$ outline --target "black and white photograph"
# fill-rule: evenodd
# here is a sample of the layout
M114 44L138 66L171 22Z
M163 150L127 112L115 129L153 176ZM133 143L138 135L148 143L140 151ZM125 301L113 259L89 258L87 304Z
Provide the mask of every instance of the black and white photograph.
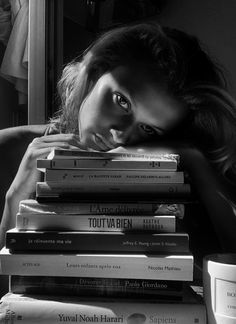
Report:
M0 323L9 324L99 323L158 324L170 323L183 324L236 324L236 39L236 0L0 0L0 254Z

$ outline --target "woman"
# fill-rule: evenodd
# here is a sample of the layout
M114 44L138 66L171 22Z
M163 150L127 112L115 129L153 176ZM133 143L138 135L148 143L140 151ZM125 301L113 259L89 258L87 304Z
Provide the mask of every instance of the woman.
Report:
M232 203L234 185L229 182L235 174L236 104L227 92L223 75L220 69L200 47L197 39L177 30L162 28L154 23L144 23L135 25L117 28L106 33L96 40L85 52L80 60L76 60L66 66L58 86L61 103L61 108L57 117L52 120L49 135L35 138L30 144L23 158L15 178L7 193L5 207L1 227L2 233L14 226L16 213L20 200L28 198L35 189L35 183L40 177L35 167L37 158L44 157L55 147L105 151L124 148L131 150L141 149L156 150L163 149L180 153L184 169L189 171L194 182L200 198L206 205L214 227L224 250L236 250L235 234L236 220ZM227 219L222 217L222 213L227 215Z

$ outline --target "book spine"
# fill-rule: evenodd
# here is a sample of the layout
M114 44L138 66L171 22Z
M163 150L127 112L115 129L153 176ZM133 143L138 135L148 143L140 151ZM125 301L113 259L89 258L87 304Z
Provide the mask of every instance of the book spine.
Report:
M16 217L16 228L20 230L53 230L76 231L133 231L170 232L168 233L175 232L176 228L176 217L171 215L167 216L140 216L125 215L121 216L115 215L116 216L108 215L79 215L43 213L36 214L22 213L18 213Z
M20 201L19 208L19 213L26 214L53 213L85 215L87 214L100 215L146 215L173 215L179 218L183 218L184 216L185 208L184 204L161 204L144 201L131 203L127 202L119 202L115 201L111 203L90 202L86 203L69 203L71 204L63 203L40 203L35 200L30 199Z
M39 276L10 276L9 286L11 292L23 294L36 294L74 296L100 296L104 297L143 298L147 297L161 298L175 297L178 298L183 296L183 282L179 281L169 281L147 280L104 278L57 277Z
M84 277L115 278L146 279L157 280L173 280L192 281L193 275L193 256L188 254L186 255L154 255L140 254L136 255L132 254L61 254L63 253L55 254L25 254L21 253L13 254L7 253L8 249L3 249L0 255L1 263L1 270L3 275L20 275L51 276Z
M97 159L51 159L53 160L45 159L37 159L37 168L42 171L45 171L45 169L103 169L114 170L121 169L131 170L135 169L143 171L144 170L149 170L170 171L177 171L177 160L146 160L148 161L140 160L119 160Z
M66 185L70 185L71 182L76 184L78 183L80 184L85 182L88 183L104 183L102 182L111 183L133 183L131 184L139 183L137 184L144 183L184 183L184 173L181 171L167 171L169 172L161 171L140 171L113 170L87 170L79 169L71 170L73 169L64 170L50 169L46 169L45 174L45 181L51 185L64 183Z
M93 152L87 151L73 150L59 149L55 149L48 155L48 159L65 158L76 158L76 157L81 159L85 158L88 159L119 159L123 160L130 159L134 159L155 160L166 159L173 160L178 162L179 160L179 155L170 153L171 154L165 153L161 153L157 154L153 153L144 153L118 152Z
M12 251L65 251L78 253L83 252L109 252L150 253L185 253L189 252L189 238L187 233L164 233L158 234L138 232L128 233L112 232L66 232L46 231L42 232L38 231L15 231L11 230L6 233L6 247Z
M71 182L70 185L66 183L54 183L53 187L45 182L38 182L36 185L36 196L46 196L59 197L74 194L77 200L81 200L85 199L89 200L88 193L93 194L93 200L104 200L111 199L115 200L120 199L126 201L130 199L135 201L142 199L152 199L158 201L161 197L166 198L191 197L191 189L189 184L139 184L141 185L133 184L109 184L105 182L101 184L97 183L93 183L93 185L86 183L82 185L76 184L74 187Z
M74 192L70 193L58 193L50 194L36 195L36 198L39 203L80 203L78 202L86 203L90 201L88 193L79 193ZM106 203L109 202L115 202L115 199L118 199L120 201L134 201L135 199L140 200L141 198L141 194L132 195L122 194L120 193L116 195L108 193L104 194L92 193L94 201L98 201ZM189 196L190 197L183 197L181 194L176 197L172 197L161 195L157 196L157 195L150 194L146 197L151 201L158 201L161 203L173 203L178 201L180 203L187 204L190 202L196 202L193 197Z
M74 323L97 323L101 324L108 323L132 323L135 319L139 323L164 323L187 324L191 323L206 324L206 317L205 306L201 304L176 304L166 303L162 304L154 303L108 302L86 302L55 300L51 300L27 298L27 296L11 298L2 297L2 311L0 315L1 323L10 323L12 324L19 323L19 318L21 324L41 324L53 324L73 322Z

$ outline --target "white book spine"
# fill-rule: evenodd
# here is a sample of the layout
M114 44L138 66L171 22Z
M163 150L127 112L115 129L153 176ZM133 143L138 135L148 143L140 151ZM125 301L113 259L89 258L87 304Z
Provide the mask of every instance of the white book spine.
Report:
M193 277L193 255L155 255L133 254L20 254L10 254L6 248L3 248L0 253L1 269L3 275L22 275L63 276L97 277L141 279L168 280L173 280L192 281Z
M56 182L63 182L67 183L74 182L79 183L88 182L92 183L96 182L117 183L184 183L184 175L182 171L142 171L134 170L130 171L124 170L109 170L111 171L103 170L82 170L78 169L72 170L70 169L66 170L46 169L45 176L45 180L47 183Z
M175 232L175 216L147 216L143 215L138 216L126 215L121 216L115 215L116 216L108 215L80 215L58 214L30 214L18 213L16 219L16 228L20 230L52 230L79 231L143 231L166 232Z
M92 159L51 159L53 160L45 159L37 159L37 168L42 171L45 171L45 169L76 169L80 168L85 169L109 169L107 170L128 169L148 170L171 171L177 171L177 160L146 160L148 161L142 160L124 160Z
M97 152L85 151L81 151L77 149L73 150L74 149L53 149L47 158L50 159L71 159L75 158L84 159L112 159L131 160L135 159L148 160L152 160L169 159L177 161L179 161L179 155L177 154L158 152L160 153L133 153L128 151L126 152Z
M77 301L69 300L63 301L62 299L52 300L39 299L31 297L11 294L8 294L2 298L2 302L0 316L0 323L8 323L15 324L20 322L22 324L43 324L74 323L119 323L123 324L127 323L131 323L135 320L139 323L159 324L163 323L188 324L193 323L202 324L206 324L206 315L205 306L199 303L191 304L173 304L143 303L139 302L135 303L109 302Z

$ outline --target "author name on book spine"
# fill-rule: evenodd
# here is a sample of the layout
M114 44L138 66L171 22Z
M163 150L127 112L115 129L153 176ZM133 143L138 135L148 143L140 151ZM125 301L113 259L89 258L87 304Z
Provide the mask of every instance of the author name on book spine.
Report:
M89 323L129 323L129 318L133 317L132 316L131 314L127 319L127 320L122 316L109 316L104 314L99 315L95 314L91 316L78 314L73 315L59 314L58 313L60 323L70 322ZM177 323L177 319L174 317L165 317L149 316L148 322L151 323L157 324L172 323ZM140 315L140 319L143 321L137 321L137 323L146 323L146 315L142 314L135 313L134 316Z

